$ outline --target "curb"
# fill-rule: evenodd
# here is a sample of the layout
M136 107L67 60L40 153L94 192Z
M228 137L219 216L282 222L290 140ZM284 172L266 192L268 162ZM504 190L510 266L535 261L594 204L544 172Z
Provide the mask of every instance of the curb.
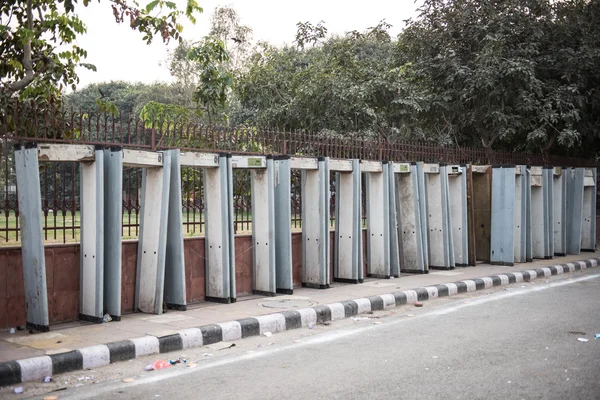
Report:
M247 318L194 328L184 329L175 334L159 337L149 335L142 337L100 345L91 346L68 352L0 363L0 387L28 381L40 380L47 376L68 372L99 367L148 355L177 351L216 343L222 341L230 341L263 334L267 332L275 333L309 326L309 324L343 319L371 311L383 310L434 298L481 290L515 283L528 282L539 277L546 277L596 267L600 262L600 257L580 261L504 274L424 287L323 305Z

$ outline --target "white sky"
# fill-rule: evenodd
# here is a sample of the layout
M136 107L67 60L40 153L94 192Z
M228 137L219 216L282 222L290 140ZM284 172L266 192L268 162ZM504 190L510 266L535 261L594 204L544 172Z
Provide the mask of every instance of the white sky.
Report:
M416 15L416 10L423 0L370 0L366 1L346 0L309 0L299 1L277 0L197 0L204 12L198 16L196 25L192 25L186 18L182 19L184 27L183 36L187 39L197 40L208 33L210 15L216 6L231 6L239 13L241 23L252 27L254 40L264 40L277 45L293 42L296 31L296 22L309 21L315 24L322 19L330 34L356 30L362 31L375 25L384 18L392 25L391 34L396 35L404 25L403 21ZM98 72L93 72L82 68L78 71L81 80L79 88L91 83L115 80L150 82L171 80L167 69L159 65L166 57L167 48L177 47L174 40L167 47L159 37L149 46L143 42L141 34L130 29L127 24L116 25L111 9L106 2L90 2L89 7L78 7L78 14L87 25L88 33L78 39L78 44L88 51L87 62L96 65ZM186 0L174 0L183 8ZM140 4L144 6L150 1L141 0Z

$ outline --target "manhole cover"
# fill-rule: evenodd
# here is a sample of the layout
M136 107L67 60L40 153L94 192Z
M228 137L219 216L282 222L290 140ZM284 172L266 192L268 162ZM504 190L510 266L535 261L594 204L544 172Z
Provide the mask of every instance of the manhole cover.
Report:
M315 302L309 300L297 299L282 299L278 300L268 301L260 304L262 307L271 308L287 309L296 308L303 308L312 306L316 304Z

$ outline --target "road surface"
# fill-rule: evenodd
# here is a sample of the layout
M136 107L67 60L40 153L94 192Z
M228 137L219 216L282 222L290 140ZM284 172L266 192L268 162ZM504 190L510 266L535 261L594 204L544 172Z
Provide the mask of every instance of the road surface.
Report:
M595 334L600 332L600 271L588 270L545 279L425 302L422 308L408 306L369 315L370 319L336 321L326 326L286 332L267 337L259 337L240 340L234 348L224 349L226 343L186 351L189 366L179 365L165 370L146 372L143 366L157 359L178 358L180 354L151 356L90 371L55 377L55 386L69 389L53 393L61 399L109 398L120 399L372 399L600 399L600 339L595 340ZM25 385L25 395L46 392L52 387L39 384ZM122 382L127 377L135 379L130 383Z

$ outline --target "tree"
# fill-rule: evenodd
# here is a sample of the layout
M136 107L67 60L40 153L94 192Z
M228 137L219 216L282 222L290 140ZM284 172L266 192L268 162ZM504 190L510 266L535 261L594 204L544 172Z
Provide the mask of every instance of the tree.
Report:
M598 71L591 66L599 62L598 53L599 30L592 21L599 16L597 2L584 1L518 0L494 1L466 0L425 0L419 17L410 22L398 41L399 51L405 58L411 89L409 96L419 102L418 126L430 135L441 136L444 140L469 145L478 144L486 148L533 149L547 153L557 143L566 149L573 148L584 136L597 131L597 119L588 128L582 119L589 107L597 110L596 89L598 82Z
M53 109L60 105L63 89L68 86L74 89L79 81L76 71L78 65L95 71L95 66L84 62L88 52L77 44L77 37L86 32L85 23L76 15L76 7L80 6L76 0L8 0L0 5L0 115L0 126L4 130L0 135L6 135L18 126L34 134L37 127L32 124L32 115L49 109ZM194 0L188 0L184 11L178 9L173 1L153 0L144 8L140 8L136 0L105 0L115 18L116 23L128 23L132 29L140 32L144 41L149 44L155 36L159 36L165 43L172 39L181 40L182 25L177 21L185 14L190 21L195 22L195 14L203 11ZM14 120L14 110L18 99L20 103L20 120ZM70 127L66 125L66 131L58 134L71 134ZM91 0L82 0L81 5L87 6Z
M240 77L236 87L236 93L240 98L242 109L236 119L288 129L335 133L358 133L362 135L386 135L396 132L394 128L398 115L392 102L398 89L397 75L394 64L395 45L388 33L390 25L384 21L364 32L353 31L341 36L326 37L326 29L321 22L315 26L309 23L298 23L297 45L278 48L265 44L252 55L248 69Z

